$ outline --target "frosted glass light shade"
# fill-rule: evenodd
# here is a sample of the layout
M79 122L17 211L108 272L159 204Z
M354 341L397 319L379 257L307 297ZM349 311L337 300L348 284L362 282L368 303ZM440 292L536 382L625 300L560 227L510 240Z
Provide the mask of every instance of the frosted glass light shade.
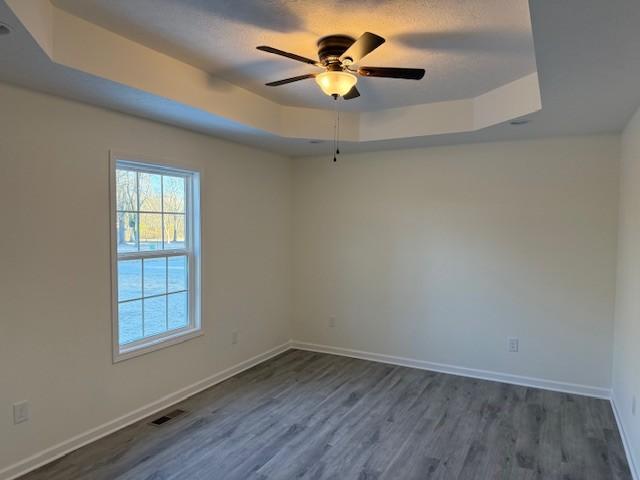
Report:
M342 96L346 95L357 82L357 77L350 73L342 71L328 71L317 75L315 79L317 83L326 95L335 95Z

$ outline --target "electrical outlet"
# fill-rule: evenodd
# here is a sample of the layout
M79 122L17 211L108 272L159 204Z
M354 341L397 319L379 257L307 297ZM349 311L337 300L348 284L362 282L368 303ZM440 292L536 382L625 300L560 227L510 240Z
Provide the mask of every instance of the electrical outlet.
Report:
M27 401L23 401L14 404L13 406L14 424L17 424L25 422L29 420L30 413L29 410L29 404Z
M508 352L513 353L517 353L519 350L519 339L514 337L510 337L509 339L508 337Z
M237 344L239 340L239 336L238 331L233 331L232 334L231 339L231 343L233 344Z
M329 319L329 326L330 328L334 328L336 325L336 318L335 316L331 316Z
M636 414L636 398L635 394L632 398L632 402L631 409L632 415L635 416Z

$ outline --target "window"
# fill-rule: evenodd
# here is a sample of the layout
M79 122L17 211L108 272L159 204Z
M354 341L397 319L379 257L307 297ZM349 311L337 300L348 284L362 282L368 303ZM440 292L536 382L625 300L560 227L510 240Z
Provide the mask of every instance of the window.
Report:
M176 343L200 334L199 273L199 174L195 172L148 163L112 158L112 208L113 304L114 360L121 360Z

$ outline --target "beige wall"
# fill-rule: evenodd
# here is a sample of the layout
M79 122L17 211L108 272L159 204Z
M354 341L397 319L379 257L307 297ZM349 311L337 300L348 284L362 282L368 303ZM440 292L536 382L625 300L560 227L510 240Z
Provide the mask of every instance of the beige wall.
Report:
M290 159L135 118L0 84L0 211L3 225L0 242L0 469L64 440L117 417L289 340L290 326ZM203 257L203 337L114 365L111 358L109 212L108 174L110 149L166 159L202 169ZM13 426L11 404L22 399L31 401L31 422ZM239 344L231 346L231 331L239 330Z
M631 452L634 457L636 469L640 469L640 109L627 126L622 137L620 214L619 225L619 245L616 310L613 378L613 396L616 408L624 426ZM632 401L636 398L636 414L632 414Z
M343 155L335 165L327 158L299 158L294 165L294 292L293 339L300 341L404 357L450 365L603 388L605 394L610 386L616 254L619 136L594 136ZM507 353L507 338L511 335L520 338L520 353ZM336 318L335 328L328 327L331 316Z

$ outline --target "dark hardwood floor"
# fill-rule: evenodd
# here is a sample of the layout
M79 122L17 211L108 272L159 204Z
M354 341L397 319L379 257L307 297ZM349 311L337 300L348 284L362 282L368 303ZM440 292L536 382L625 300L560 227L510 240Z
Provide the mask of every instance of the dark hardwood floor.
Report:
M248 479L458 479L631 480L630 474L609 402L602 400L329 355L292 350L188 399L177 406L190 412L159 428L142 421L72 453L28 475L22 480L129 479L243 480Z

